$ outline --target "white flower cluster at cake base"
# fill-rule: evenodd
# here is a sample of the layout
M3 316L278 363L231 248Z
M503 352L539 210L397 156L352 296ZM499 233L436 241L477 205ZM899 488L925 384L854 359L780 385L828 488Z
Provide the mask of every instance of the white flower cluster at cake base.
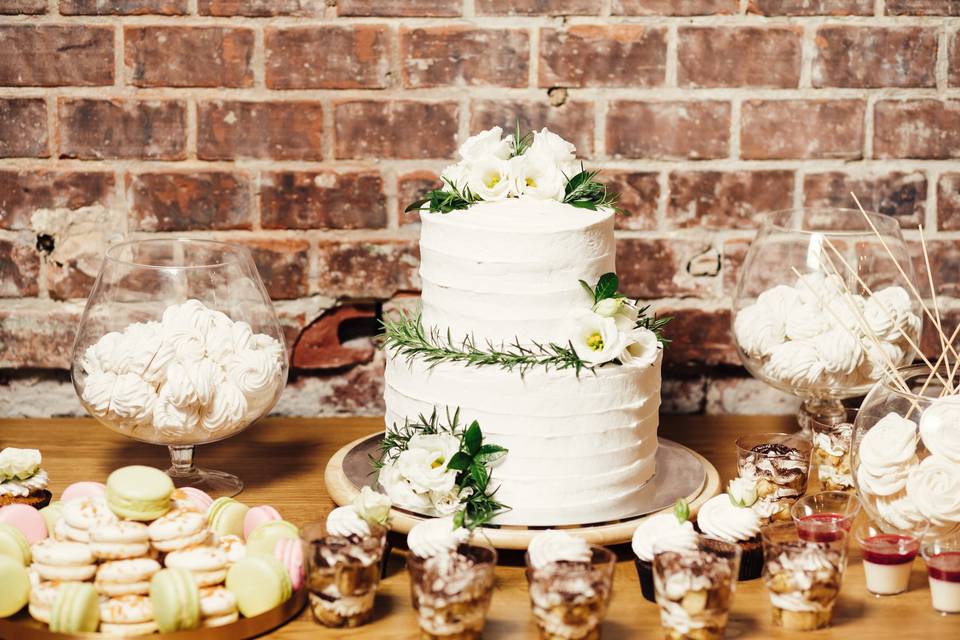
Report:
M85 376L81 398L93 415L127 430L155 429L162 438L179 437L190 432L200 432L199 440L218 438L243 427L258 416L275 398L282 381L283 345L267 334L254 334L249 324L232 320L224 313L210 309L198 300L189 300L182 304L169 306L159 321L133 323L120 332L109 332L85 350L81 363Z
M394 503L415 509L431 509L440 515L450 515L459 508L462 500L460 487L456 486L457 471L449 468L449 462L460 449L460 439L452 434L441 433L411 436L406 449L398 455L395 461L384 466L380 471L379 480L387 495Z
M764 375L795 388L836 388L845 389L867 385L879 380L890 365L900 366L912 360L912 350L905 336L916 342L920 330L921 320L912 310L910 295L900 286L882 288L869 297L845 295L839 276L815 272L802 275L793 286L779 285L761 293L755 303L739 310L734 323L736 340L748 358L758 360Z

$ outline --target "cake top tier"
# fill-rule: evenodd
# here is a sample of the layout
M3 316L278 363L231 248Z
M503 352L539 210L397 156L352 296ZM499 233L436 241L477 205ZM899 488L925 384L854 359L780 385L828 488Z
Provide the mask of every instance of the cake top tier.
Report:
M492 202L478 202L467 209L451 215L436 215L425 211L421 213L421 218L441 228L455 227L480 231L493 231L514 233L547 234L554 232L567 232L581 230L610 219L614 214L612 209L586 210L555 200L545 200L524 196Z

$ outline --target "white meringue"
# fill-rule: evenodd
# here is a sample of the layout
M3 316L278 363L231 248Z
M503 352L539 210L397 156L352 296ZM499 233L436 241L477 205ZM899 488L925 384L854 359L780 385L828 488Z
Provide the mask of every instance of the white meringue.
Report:
M197 405L193 403L182 405L177 404L170 398L171 394L168 388L169 383L161 389L154 407L153 420L153 426L162 433L169 435L176 435L186 433L196 428L200 421Z
M105 417L109 411L110 402L117 379L117 375L109 371L94 371L85 378L82 399L96 417Z
M201 416L202 426L209 431L216 431L241 424L248 409L248 402L242 391L235 384L223 379L215 388L212 395Z
M901 329L911 324L910 317L915 316L912 312L910 295L900 286L891 286L875 292L867 301L864 306L864 318L871 330L879 337L885 340L896 341L901 335Z
M925 409L919 423L919 430L921 439L924 445L930 453L941 456L960 466L960 396L948 396L933 401L930 406Z
M119 417L127 420L135 425L140 425L148 421L152 420L154 405L157 399L157 395L153 387L139 376L131 373L117 375L110 404L110 410Z
M906 483L907 494L923 515L936 527L949 526L960 522L960 466L940 455L930 455L911 470Z
M784 323L780 315L774 311L772 307L758 302L744 308L737 313L734 323L734 329L739 345L749 357L761 358L769 355L773 349L783 343L786 339Z
M824 366L820 359L819 354L814 344L810 341L790 341L774 348L767 363L764 367L765 372L772 378L783 381L798 387L817 385L824 371Z
M827 312L814 305L807 304L797 306L791 309L785 321L785 335L792 340L805 340L814 338L830 330L831 322Z
M835 374L850 375L854 373L863 361L864 353L859 340L855 337L845 328L836 328L820 335L814 339L814 345L826 372Z
M255 406L260 406L271 399L276 391L280 369L278 360L268 352L259 350L255 351L249 350L234 354L225 364L226 376L232 383L236 385L247 398L250 405Z

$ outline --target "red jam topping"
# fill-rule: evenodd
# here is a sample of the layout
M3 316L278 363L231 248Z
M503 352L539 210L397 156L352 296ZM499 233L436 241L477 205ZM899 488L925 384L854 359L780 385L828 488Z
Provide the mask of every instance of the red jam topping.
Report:
M864 560L875 564L888 565L897 565L910 562L916 557L919 547L919 542L914 538L890 534L879 534L862 540L862 550Z
M831 542L841 539L852 524L848 518L840 514L830 513L805 515L798 520L798 535L802 540L817 542Z
M927 559L928 574L932 578L949 582L960 582L960 550L940 553Z

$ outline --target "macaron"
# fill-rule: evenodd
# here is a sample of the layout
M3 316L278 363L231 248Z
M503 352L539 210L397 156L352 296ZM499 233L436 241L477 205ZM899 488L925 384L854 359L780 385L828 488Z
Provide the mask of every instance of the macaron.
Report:
M274 556L258 553L248 555L233 565L227 573L226 586L236 597L239 610L245 617L253 617L277 607L292 596L292 586L286 570Z
M99 604L97 592L90 583L70 582L61 585L57 592L52 605L49 624L51 632L68 633L93 632L97 630L99 623Z
M0 592L0 618L9 617L20 611L28 603L31 586L28 571L22 563L9 556L0 555L0 585L4 585Z
M229 497L222 497L214 500L207 513L207 521L210 528L218 538L228 535L243 537L244 533L244 521L249 507Z
M8 556L19 562L21 565L26 566L30 564L32 560L32 556L29 542L22 532L17 528L10 524L0 523L0 556Z
M217 542L217 546L226 554L228 565L231 565L246 555L246 546L244 542L239 536L233 535L220 536Z
M282 538L276 542L274 549L274 555L286 569L291 581L293 590L298 590L302 586L305 573L303 547L301 541L297 539Z
M118 521L120 522L99 524L89 530L90 546L93 555L100 560L113 560L133 558L138 558L147 554L150 549L150 544L147 525L134 521Z
M58 582L44 581L32 586L29 597L28 612L34 619L49 624L53 603L57 593L62 583Z
M106 496L109 507L116 514L126 519L141 521L153 521L162 516L170 510L171 495L174 490L173 482L167 474L157 469L141 465L132 465L117 469L108 476L106 487Z
M59 541L49 538L31 546L33 561L30 567L42 580L68 582L89 580L94 577L97 571L94 558L88 545L81 543L65 541Z
M190 572L184 569L164 569L153 576L150 585L150 599L153 606L154 618L160 632L165 633L196 628L200 622L200 600L198 588Z
M89 542L89 529L100 524L117 522L118 518L110 509L107 504L106 499L102 497L88 497L78 498L65 503L63 510L64 530L67 538L72 541L85 543Z
M54 531L55 526L58 520L62 519L63 505L62 501L54 501L45 507L39 510L40 515L44 518L47 528L48 534L52 536Z
M178 509L169 512L151 523L148 527L149 536L153 547L162 552L170 552L205 543L209 537L209 532L206 527L207 522L204 515L195 511Z
M174 490L171 496L173 508L180 509L193 509L205 514L208 511L214 500L210 495L199 489L192 487L182 487Z
M143 595L149 592L151 578L162 569L160 563L151 558L136 558L122 560L110 561L99 565L96 576L95 585L98 592L106 596L115 597L126 595Z
M100 629L105 635L127 637L152 633L158 630L154 618L152 603L149 597L140 595L127 595L100 601Z
M81 498L86 498L105 497L106 493L106 485L100 482L83 481L70 484L61 494L60 501L64 503Z
M164 563L167 568L181 568L190 571L199 587L208 587L222 584L225 579L227 571L227 556L219 547L202 545L176 551L166 554Z
M47 537L47 528L45 520L38 510L31 506L16 503L0 507L0 522L12 525L19 529L31 544L41 541Z
M252 531L246 541L248 553L261 553L272 555L277 541L284 538L299 539L299 531L297 527L288 521L280 520L274 520L262 524Z
M217 627L232 623L238 620L239 616L236 597L233 593L224 587L220 586L200 589L200 609L202 620L200 624L204 627Z
M282 520L281 514L273 507L269 505L260 505L249 509L244 518L243 534L245 539L258 527L262 524L269 521Z

